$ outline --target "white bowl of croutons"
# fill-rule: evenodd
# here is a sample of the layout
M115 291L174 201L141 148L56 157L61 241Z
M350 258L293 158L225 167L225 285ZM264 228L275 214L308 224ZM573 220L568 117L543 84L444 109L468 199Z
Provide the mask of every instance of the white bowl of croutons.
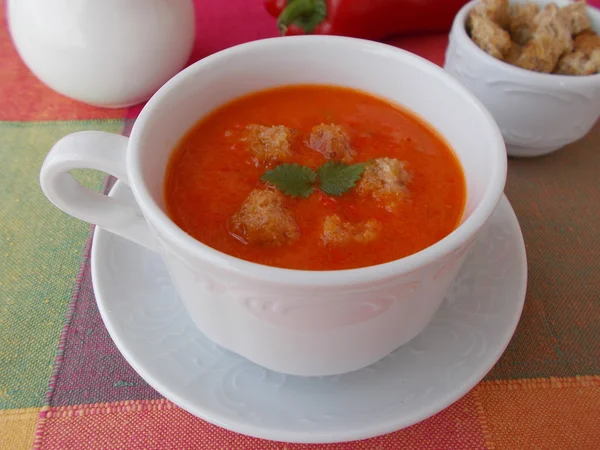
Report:
M504 0L475 0L465 5L455 17L446 54L445 69L479 98L492 114L502 132L509 156L530 157L551 153L585 136L600 116L600 10L589 6L584 1L572 2L561 0L512 1Z

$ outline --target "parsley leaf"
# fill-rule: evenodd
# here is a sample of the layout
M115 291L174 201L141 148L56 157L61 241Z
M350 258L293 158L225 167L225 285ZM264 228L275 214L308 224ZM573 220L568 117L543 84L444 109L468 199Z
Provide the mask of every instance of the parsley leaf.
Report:
M339 162L335 162L330 160L318 169L318 174L320 181L320 189L327 194L334 196L340 196L354 186L364 171L365 163L360 163L349 165Z
M313 169L295 163L291 164L282 164L266 172L260 179L273 185L284 193L293 197L302 197L307 198L314 190L314 185L316 178L316 173Z
M302 166L296 163L290 164L282 164L267 172L260 178L265 182L275 186L282 192L293 197L301 197L306 198L312 194L314 190L314 186L318 175L319 181L319 187L324 193L334 196L340 196L352 188L359 179L364 171L365 167L365 163L359 163L350 165L340 162L336 162L329 160L316 171L308 167Z

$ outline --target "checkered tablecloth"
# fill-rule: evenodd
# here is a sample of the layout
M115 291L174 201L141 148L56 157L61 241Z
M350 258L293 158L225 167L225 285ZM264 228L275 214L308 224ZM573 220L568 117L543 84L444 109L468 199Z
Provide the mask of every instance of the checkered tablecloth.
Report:
M299 445L263 441L232 433L193 417L160 396L135 373L114 346L100 318L92 290L89 261L91 227L60 212L45 199L38 185L39 168L50 146L67 133L92 129L128 134L140 109L97 109L65 98L42 85L21 62L11 43L5 23L5 4L0 3L0 450L39 449L332 449L508 449L600 449L600 188L600 126L596 126L586 138L548 157L510 161L506 191L523 228L529 261L529 286L523 317L508 350L486 378L468 394L441 413L407 429L362 442L324 445ZM273 36L276 30L272 19L262 10L262 0L197 0L198 35L193 60L243 41ZM392 43L441 64L447 40L444 34L397 39ZM77 175L84 184L99 190L105 188L103 175L85 170Z

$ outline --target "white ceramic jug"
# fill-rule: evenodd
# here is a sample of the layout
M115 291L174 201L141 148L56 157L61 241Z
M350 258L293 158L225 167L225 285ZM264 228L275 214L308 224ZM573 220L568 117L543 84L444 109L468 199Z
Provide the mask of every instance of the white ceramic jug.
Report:
M184 67L192 50L195 33L194 4L192 0L8 0L8 24L16 48L24 62L39 79L51 88L64 95L94 105L106 107L124 107L145 101L169 79Z

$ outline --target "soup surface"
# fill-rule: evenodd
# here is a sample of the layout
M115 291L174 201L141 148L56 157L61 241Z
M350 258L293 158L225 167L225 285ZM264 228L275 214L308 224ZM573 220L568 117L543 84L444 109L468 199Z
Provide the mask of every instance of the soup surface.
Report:
M411 113L382 99L347 88L317 85L293 85L252 93L222 106L198 122L184 137L174 150L167 169L164 192L168 214L179 227L199 241L227 254L261 264L286 268L312 270L334 270L364 267L402 258L432 245L453 231L460 222L466 199L465 179L457 158L446 142L427 124Z

